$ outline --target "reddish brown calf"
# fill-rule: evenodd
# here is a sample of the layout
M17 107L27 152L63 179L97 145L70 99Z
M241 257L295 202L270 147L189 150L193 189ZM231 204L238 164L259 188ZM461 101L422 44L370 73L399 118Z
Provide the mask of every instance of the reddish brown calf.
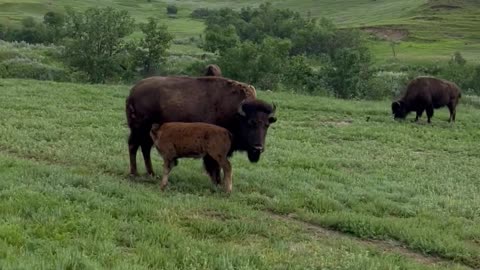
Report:
M161 186L163 191L168 183L168 175L172 169L177 163L177 158L201 158L208 157L216 162L223 169L225 189L228 194L232 191L232 168L228 158L232 142L232 136L230 132L222 127L210 124L198 122L194 123L169 122L162 125L153 125L150 135L156 148L164 160L163 175ZM219 184L219 175L210 175L211 179L214 184Z

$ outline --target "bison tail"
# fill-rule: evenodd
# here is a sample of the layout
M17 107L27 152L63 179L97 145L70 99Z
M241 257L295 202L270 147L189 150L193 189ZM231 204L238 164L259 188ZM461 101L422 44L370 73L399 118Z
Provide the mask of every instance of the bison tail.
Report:
M126 101L126 114L128 126L131 128L135 128L136 126L138 116L137 116L134 104L133 103L133 99L130 97L128 97Z
M462 96L461 91L458 95L458 98L461 98Z

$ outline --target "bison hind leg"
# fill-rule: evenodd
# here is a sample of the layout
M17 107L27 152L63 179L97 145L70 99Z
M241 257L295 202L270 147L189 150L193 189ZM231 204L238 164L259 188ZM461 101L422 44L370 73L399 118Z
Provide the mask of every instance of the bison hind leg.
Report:
M434 109L432 105L431 105L426 108L426 112L428 120L427 119L428 123L431 123L431 118L433 117L434 113Z
M128 143L129 149L130 169L130 175L133 176L137 176L138 174L137 164L136 160L137 152L140 146L140 142L139 133L136 129L131 129L131 132L129 136Z
M417 110L416 113L416 117L414 121L417 122L419 119L420 118L422 117L424 109L420 109L422 110Z

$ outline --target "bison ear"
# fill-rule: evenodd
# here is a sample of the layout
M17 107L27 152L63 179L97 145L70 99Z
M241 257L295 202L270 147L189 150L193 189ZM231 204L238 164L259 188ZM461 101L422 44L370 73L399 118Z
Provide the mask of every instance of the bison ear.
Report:
M271 117L269 117L268 120L270 124L275 123L277 120L277 118L273 116Z

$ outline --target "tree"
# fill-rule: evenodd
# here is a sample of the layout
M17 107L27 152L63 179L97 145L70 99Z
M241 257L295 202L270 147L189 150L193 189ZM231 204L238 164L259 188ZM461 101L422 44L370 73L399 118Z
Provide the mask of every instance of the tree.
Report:
M65 14L56 12L50 11L44 15L44 19L43 22L46 27L46 42L58 43L60 41L65 37L65 28L64 30L65 22Z
M291 46L291 42L287 40L283 40L269 37L264 40L261 44L256 44L250 41L244 42L235 47L226 50L220 57L218 61L225 76L249 83L253 83L260 88L265 89L276 89L281 80L282 74Z
M90 81L94 83L103 83L121 72L119 62L122 55L125 51L125 43L124 38L133 32L134 22L126 11L117 11L111 8L91 8L82 13L79 13L69 9L66 24L68 39L66 42L66 60L70 65L87 74Z
M50 11L44 15L44 24L51 26L59 27L63 26L65 22L65 18L64 14L56 12Z
M136 46L134 55L135 59L134 61L139 65L142 70L143 75L153 75L158 69L160 64L164 60L171 41L173 40L173 35L169 33L166 26L158 24L158 21L153 18L148 18L148 22L140 25L140 28L144 35L144 36Z
M371 56L369 52L366 48L361 49L343 48L336 52L331 59L331 63L327 69L327 82L337 97L344 98L361 98L365 96L371 76L370 68L371 60Z
M227 28L221 27L217 27L211 26L207 32L206 30L205 36L204 50L208 51L213 52L218 52L221 54L227 50L236 46L239 42L239 38L233 25L229 25Z

